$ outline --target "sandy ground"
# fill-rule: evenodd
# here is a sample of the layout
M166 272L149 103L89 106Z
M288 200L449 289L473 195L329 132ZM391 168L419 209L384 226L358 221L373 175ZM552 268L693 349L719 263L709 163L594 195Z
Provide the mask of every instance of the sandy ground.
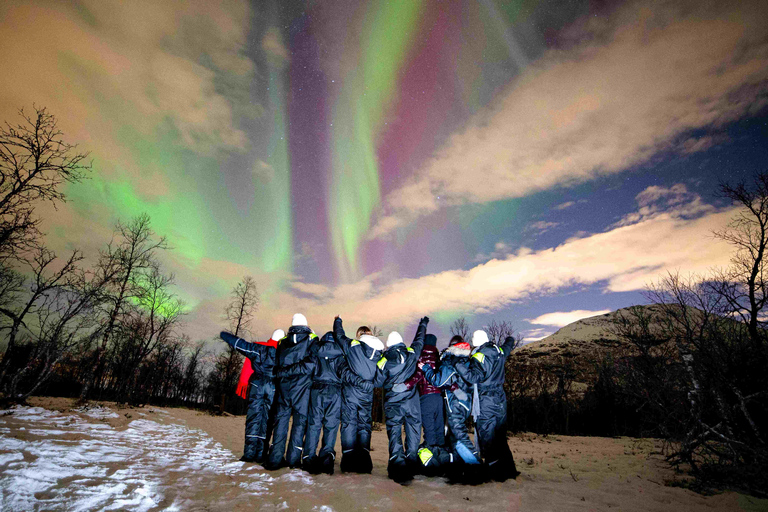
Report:
M254 509L319 510L411 510L431 511L514 510L530 511L611 510L633 511L768 510L768 502L731 491L707 497L668 483L685 479L664 465L658 441L649 439L521 435L510 436L509 444L521 473L517 480L476 486L451 485L441 478L417 477L410 485L401 486L386 478L387 444L385 430L374 431L372 443L374 467L372 475L346 475L338 471L333 475L310 476L299 470L285 469L269 473L257 465L236 462L242 454L244 417L216 416L188 409L147 407L128 408L109 403L97 404L115 411L115 415L88 415L88 410L73 411L73 402L67 399L38 397L30 400L30 405L100 425L116 438L120 432L134 430L140 425L158 424L158 428L178 428L212 440L206 445L199 441L189 446L216 445L216 457L232 457L217 473L209 463L191 484L200 489L191 495L181 484L179 475L195 465L169 471L164 481L154 485L162 490L166 486L166 495L184 495L184 500L165 497L161 503L132 509L231 510L245 506ZM37 442L28 429L14 425L9 414L3 433L11 440ZM54 487L64 493L67 482L63 480ZM18 459L14 471L30 457L24 452L24 460ZM12 467L0 465L0 477ZM139 432L127 442L133 443L143 435ZM167 458L167 465L179 464L175 459ZM13 496L6 488L2 496ZM153 431L146 436L160 435Z

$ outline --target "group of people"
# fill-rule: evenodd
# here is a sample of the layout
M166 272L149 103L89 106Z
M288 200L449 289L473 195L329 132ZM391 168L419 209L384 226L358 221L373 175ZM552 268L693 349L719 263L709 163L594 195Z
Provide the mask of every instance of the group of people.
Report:
M474 331L470 344L460 336L453 337L448 348L438 354L435 335L427 334L428 317L422 318L410 346L406 346L400 333L391 332L384 343L365 326L358 327L354 340L346 336L341 318L335 318L332 330L319 337L309 327L303 314L295 314L287 334L279 328L267 342L249 342L227 332L220 333L222 339L248 358L253 372L249 379L244 454L241 460L260 463L269 470L285 467L300 467L311 473L334 473L336 436L341 429L341 471L363 473L372 472L371 443L373 393L374 387L383 387L384 410L389 446L388 477L402 483L411 480L415 474L446 475L457 481L476 483L488 479L503 481L518 475L506 438L506 398L503 390L505 361L514 346L514 340L508 337L501 346L494 344L483 330ZM468 421L472 417L480 453L469 436Z

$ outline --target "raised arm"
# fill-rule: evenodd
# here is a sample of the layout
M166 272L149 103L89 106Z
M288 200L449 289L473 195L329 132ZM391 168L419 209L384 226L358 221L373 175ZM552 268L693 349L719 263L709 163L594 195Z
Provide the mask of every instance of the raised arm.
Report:
M505 341L501 348L505 359L509 356L514 348L515 348L516 342L515 338L509 335L505 340Z
M228 332L224 331L220 333L220 338L226 342L236 350L247 357L257 354L265 354L271 347L258 343L248 342Z
M412 343L411 344L411 349L413 349L416 359L420 357L423 347L426 334L426 330L429 318L425 316L420 321L416 334Z
M351 339L346 337L344 329L343 330L342 319L337 315L334 320L333 330L334 338L335 342L340 348L345 356L346 357L348 353L350 345Z

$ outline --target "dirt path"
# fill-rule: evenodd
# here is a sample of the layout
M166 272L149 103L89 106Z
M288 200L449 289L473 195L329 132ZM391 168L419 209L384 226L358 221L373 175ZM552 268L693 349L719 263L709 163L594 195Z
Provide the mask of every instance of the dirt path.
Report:
M682 478L664 465L657 441L649 439L522 435L510 436L509 443L522 475L515 481L474 486L450 485L442 478L417 477L409 486L398 485L386 478L387 444L385 431L375 431L372 440L374 468L372 476L339 474L312 477L301 471L285 469L270 473L255 465L236 462L242 453L244 417L221 417L187 409L147 407L127 408L108 403L99 404L113 410L115 415L89 414L89 410L73 411L73 401L57 398L34 398L30 404L96 424L117 438L121 432L134 431L141 425L149 442L156 442L165 435L151 429L148 420L172 430L188 448L172 451L177 455L200 450L198 458L213 457L218 463L203 465L196 482L205 492L183 495L186 505L222 511L233 503L254 505L256 509L286 508L290 510L401 510L444 511L502 510L545 511L608 510L641 511L768 510L768 502L732 492L705 497L683 488L664 485L668 481ZM163 474L152 484L166 506L173 501L167 496L181 493L177 470L153 469ZM22 431L9 418L3 435L18 440L35 439L29 428ZM125 442L130 444L143 437L137 432ZM168 465L179 465L178 461L171 456ZM151 479L151 465L143 479ZM183 432L189 433L194 442L183 437ZM58 489L71 480L58 484ZM138 452L133 460L141 460Z

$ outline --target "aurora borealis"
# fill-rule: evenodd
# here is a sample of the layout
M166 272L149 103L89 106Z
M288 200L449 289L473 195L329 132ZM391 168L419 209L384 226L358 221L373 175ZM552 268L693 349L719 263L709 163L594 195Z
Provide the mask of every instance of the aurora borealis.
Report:
M92 179L65 190L70 201L56 211L41 206L49 245L60 253L78 246L93 258L109 238L114 222L146 212L173 248L162 257L187 305L185 329L196 340L217 334L228 292L246 274L256 278L262 298L254 335L265 337L300 310L318 333L329 328L334 315L408 333L421 315L436 317L435 333L443 336L454 318L464 314L475 329L492 319L511 320L530 340L552 332L566 321L641 302L643 286L668 271L697 272L728 263L728 248L709 237L710 231L726 224L732 211L715 194L719 181L745 179L768 162L768 33L761 22L768 14L763 1L724 5L696 2L468 1L233 1L221 2L14 2L0 7L0 35L5 73L0 79L2 119L14 123L18 108L44 105L56 116L67 139L92 155Z

